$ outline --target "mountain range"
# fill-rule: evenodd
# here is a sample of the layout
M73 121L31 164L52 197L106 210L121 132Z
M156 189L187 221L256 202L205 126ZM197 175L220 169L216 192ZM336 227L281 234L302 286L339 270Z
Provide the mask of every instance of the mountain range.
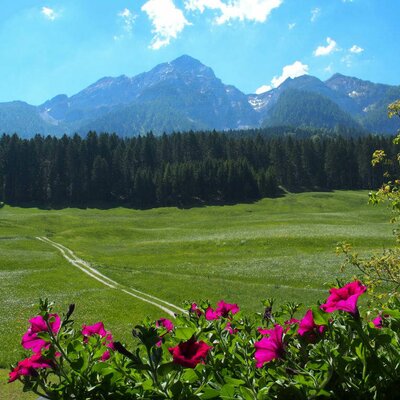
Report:
M36 107L21 101L0 103L0 132L17 133L24 137L31 137L37 133L58 135L76 133L85 134L90 130L101 132L115 132L122 136L132 136L152 131L157 134L164 132L196 130L228 130L278 126L309 126L332 129L338 126L374 133L395 133L400 126L399 121L387 119L387 105L400 97L400 87L369 82L357 78L336 74L326 81L307 75L284 81L280 86L262 94L245 94L232 85L227 85L214 75L213 70L192 57L184 55L171 62L160 64L151 70L132 77L124 76L103 78L71 97L61 94Z

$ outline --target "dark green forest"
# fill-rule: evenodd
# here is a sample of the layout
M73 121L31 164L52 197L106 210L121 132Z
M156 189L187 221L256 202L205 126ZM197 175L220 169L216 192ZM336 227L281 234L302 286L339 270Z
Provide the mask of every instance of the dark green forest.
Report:
M0 200L12 205L37 205L43 207L88 206L112 206L119 205L142 208L161 206L188 206L206 204L227 204L278 196L285 190L295 191L347 189L376 189L382 182L382 168L371 167L371 155L375 149L383 149L394 159L396 152L391 137L371 136L346 137L334 134L307 134L300 130L291 135L282 135L282 128L266 130L255 130L245 133L192 132L158 136L151 134L129 138L121 138L114 134L98 134L90 131L85 138L77 135L58 138L38 135L30 139L24 139L16 135L3 135L0 139Z

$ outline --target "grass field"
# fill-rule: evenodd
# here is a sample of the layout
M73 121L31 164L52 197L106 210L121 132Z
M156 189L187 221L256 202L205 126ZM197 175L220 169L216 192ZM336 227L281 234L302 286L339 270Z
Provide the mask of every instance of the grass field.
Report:
M77 304L76 319L80 322L93 323L101 319L118 339L129 341L129 333L136 323L148 315L157 318L164 315L161 310L101 284L68 263L56 248L36 240L35 236L46 236L66 246L107 276L122 284L154 295L179 305L185 300L220 299L238 303L244 310L261 311L261 298L274 297L280 301L289 300L310 304L326 297L326 283L338 278L340 261L334 253L335 243L344 240L351 241L360 252L369 252L393 245L387 208L367 206L367 192L318 193L292 194L276 199L265 199L253 204L186 209L166 208L148 210L112 209L108 210L88 209L41 210L34 208L15 208L6 206L0 210L0 338L0 368L6 368L24 355L19 346L20 337L27 327L27 319L35 313L38 298L46 296L55 301L59 310L65 310L70 302ZM4 370L0 375L0 399L3 389Z

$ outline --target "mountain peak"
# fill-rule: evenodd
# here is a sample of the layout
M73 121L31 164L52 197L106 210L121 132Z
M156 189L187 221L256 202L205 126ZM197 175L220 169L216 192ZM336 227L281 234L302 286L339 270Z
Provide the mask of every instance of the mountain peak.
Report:
M171 62L170 64L176 67L190 68L197 67L204 67L204 64L203 64L198 60L188 55L182 55Z

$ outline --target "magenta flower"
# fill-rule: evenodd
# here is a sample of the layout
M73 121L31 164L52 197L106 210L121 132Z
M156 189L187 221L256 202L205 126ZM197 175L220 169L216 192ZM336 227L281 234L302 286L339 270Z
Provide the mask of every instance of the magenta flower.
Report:
M100 336L101 337L105 337L108 333L110 333L105 330L103 322L98 322L92 325L85 325L85 323L82 327L82 334L87 337L92 336L96 334Z
M173 363L177 364L184 366L182 367L195 368L196 364L203 363L208 353L212 347L207 344L203 341L196 342L193 337L185 342L181 342L178 346L169 348L169 351L173 357Z
M160 318L156 323L156 327L164 327L167 331L167 333L172 331L174 328L174 327L173 323L169 320L165 318ZM157 347L161 347L161 346L163 342L163 338L165 334L163 335L162 335L158 338L160 339L156 344Z
M110 352L111 351L107 350L102 354L101 358L101 362L102 360L103 362L108 360L110 357Z
M174 327L173 323L169 320L165 318L161 318L156 322L156 326L159 327L164 327L167 331L168 332L172 331L174 328Z
M321 334L325 331L325 326L316 324L314 322L312 310L309 309L306 313L302 320L300 322L298 332L300 336L306 336L310 339L313 340L315 339L317 334Z
M31 349L35 353L40 353L43 348L48 348L50 344L49 342L43 339L38 337L37 334L43 332L49 332L48 326L46 322L42 316L39 315L29 320L30 324L28 331L23 335L21 343L25 349ZM48 322L52 333L57 334L60 328L61 322L60 317L56 314L49 314Z
M260 334L265 335L269 335L267 336L272 335L270 334L274 331L274 327L273 329L266 329L259 327L258 329L257 327L257 330Z
M239 331L238 330L237 328L232 328L230 321L229 323L228 321L224 329L228 331L231 335L235 334Z
M300 321L299 320L295 318L291 318L291 319L284 322L285 332L285 333L289 331L289 330L292 326L300 323Z
M211 307L208 307L205 313L205 316L207 320L213 320L218 319L221 317L225 318L229 317L230 314L236 314L239 310L238 304L234 304L226 303L222 300L217 303L217 307L214 311Z
M220 318L220 315L210 307L208 307L205 312L205 318L208 320L215 320Z
M346 311L354 316L358 315L357 301L359 296L367 290L366 286L363 286L360 281L355 281L345 285L341 288L330 288L330 295L327 300L326 303L321 305L322 310L329 313L337 310Z
M44 359L41 354L35 354L30 357L18 362L17 366L9 374L9 383L13 382L22 376L32 376L37 374L36 369L43 368L52 368L51 360Z
M239 308L237 304L234 304L226 303L222 300L218 302L217 307L215 311L217 313L222 317L228 317L230 312L233 315L239 312Z
M383 323L382 316L379 314L377 317L372 320L372 322L376 328L381 329L383 327Z
M189 311L190 313L194 313L195 314L199 317L204 313L199 309L197 304L196 303L192 303Z
M85 343L87 343L87 338L91 336L98 335L105 340L101 343L108 348L113 350L114 348L113 337L111 332L105 330L103 322L98 322L92 325L82 325L82 333L85 337ZM103 354L101 358L102 361L107 361L110 357L110 351L106 350Z
M264 337L259 341L255 343L256 352L255 350L256 367L259 368L263 367L264 364L270 361L278 358L282 358L284 354L283 337L283 327L279 325L275 325L274 329L269 330L269 337Z

